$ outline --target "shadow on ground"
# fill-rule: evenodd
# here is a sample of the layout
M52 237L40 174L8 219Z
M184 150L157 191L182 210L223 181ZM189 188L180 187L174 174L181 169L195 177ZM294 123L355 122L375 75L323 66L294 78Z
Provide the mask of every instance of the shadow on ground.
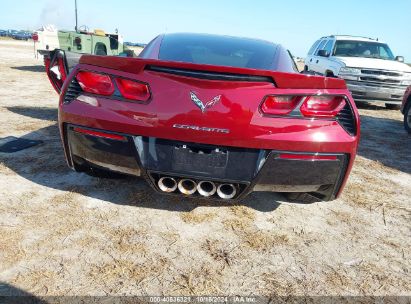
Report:
M23 138L42 140L44 143L32 148L9 154L0 154L1 162L7 167L24 178L40 185L59 190L75 192L90 197L121 205L130 205L139 207L170 210L175 211L189 211L201 206L226 206L238 203L263 212L268 212L276 209L279 205L278 201L284 199L280 194L260 192L252 194L240 202L211 201L202 199L185 198L179 195L166 195L155 192L144 179L135 177L126 177L119 179L111 179L91 177L84 173L78 173L71 170L67 165L65 161L57 124L55 124L26 134ZM33 118L54 121L57 115L55 109L31 107L8 107L10 111Z
M18 66L10 67L13 69L22 71L35 72L40 72L45 73L45 66L43 65L31 65L27 66Z
M368 159L380 162L384 165L406 173L411 174L411 137L404 129L402 122L394 119L369 116L367 115L361 115L361 136L358 154Z
M8 283L0 282L0 303L9 304L13 303L22 304L46 304L47 302L23 290L9 284Z
M14 113L32 118L50 121L57 121L58 113L57 108L41 107L31 107L17 106L13 106L11 107L6 107L7 109L8 110Z
M379 111L391 110L394 111L399 111L400 107L400 105L392 105L393 108L389 109L383 104L376 104L364 102L356 102L356 105L358 109L374 110Z

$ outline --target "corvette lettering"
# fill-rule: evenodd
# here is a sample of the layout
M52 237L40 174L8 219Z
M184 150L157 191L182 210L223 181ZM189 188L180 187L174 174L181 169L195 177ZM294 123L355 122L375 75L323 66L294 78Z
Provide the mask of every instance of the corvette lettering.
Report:
M225 133L227 134L231 132L227 129L215 128L207 127L203 127L192 125L185 125L179 124L175 124L174 123L173 128L185 129L189 129L199 131L212 132L221 133Z

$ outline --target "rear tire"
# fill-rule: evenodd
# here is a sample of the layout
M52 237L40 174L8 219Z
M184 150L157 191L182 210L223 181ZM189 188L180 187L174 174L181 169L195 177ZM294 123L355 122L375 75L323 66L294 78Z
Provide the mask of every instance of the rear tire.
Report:
M93 177L111 179L121 179L126 177L126 176L120 173L118 173L90 166L86 171L84 171L86 174Z
M287 200L294 203L307 204L309 204L321 201L322 200L313 196L308 193L302 192L292 192L290 193L283 193Z
M392 104L386 103L385 106L387 109L394 110L398 110L402 107L400 105L396 104Z
M124 178L126 175L108 170L102 169L91 165L80 158L75 157L77 158L73 159L74 165L74 170L77 172L81 172L85 173L90 176L99 178L118 179Z
M409 99L405 108L404 113L404 127L406 131L410 134L411 134L411 99Z

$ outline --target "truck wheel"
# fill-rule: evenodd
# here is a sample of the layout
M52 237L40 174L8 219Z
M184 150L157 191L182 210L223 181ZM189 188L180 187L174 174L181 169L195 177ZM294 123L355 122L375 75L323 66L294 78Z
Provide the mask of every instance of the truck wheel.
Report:
M406 107L404 111L404 127L407 132L411 134L411 99L409 99L409 100Z
M328 77L335 77L333 72L331 71L326 71L326 72L325 76Z
M397 104L392 104L386 103L385 106L387 109L394 110L399 110L401 106Z

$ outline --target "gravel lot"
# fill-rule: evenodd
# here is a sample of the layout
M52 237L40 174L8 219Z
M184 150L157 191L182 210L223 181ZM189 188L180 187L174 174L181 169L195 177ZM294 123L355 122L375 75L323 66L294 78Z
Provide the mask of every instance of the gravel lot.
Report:
M59 295L209 295L217 294L253 295L411 295L411 137L403 130L401 112L377 107L361 109L362 137L358 156L347 186L341 198L335 201L303 205L285 203L279 194L255 194L238 204L204 203L200 201L162 196L154 193L143 180L131 178L118 180L100 179L73 172L66 167L57 129L57 96L48 81L41 60L35 60L31 43L2 40L0 46L0 137L17 136L43 140L44 144L11 154L0 153L0 284L4 290L19 289L38 296Z

